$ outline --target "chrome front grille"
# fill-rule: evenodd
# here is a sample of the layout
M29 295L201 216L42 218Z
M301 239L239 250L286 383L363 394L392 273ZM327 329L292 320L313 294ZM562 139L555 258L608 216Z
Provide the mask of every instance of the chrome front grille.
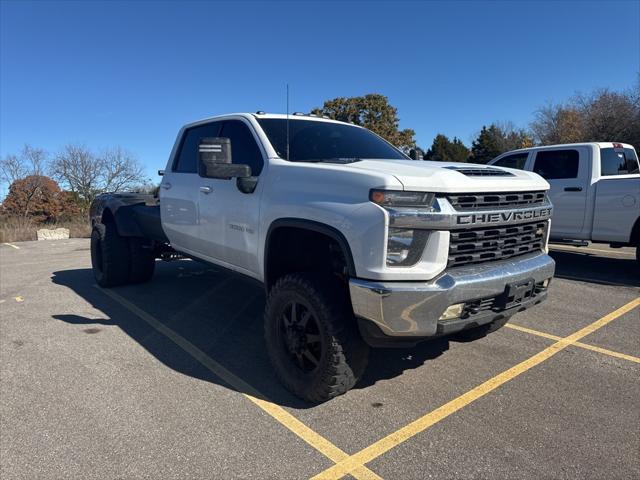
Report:
M514 225L454 230L450 231L450 243L448 261L448 267L504 259L544 249L546 233L548 226L548 221L541 221Z
M445 194L448 200L455 209L460 211L502 208L511 208L535 206L540 205L545 203L545 191L529 191L527 192L486 193L475 193Z

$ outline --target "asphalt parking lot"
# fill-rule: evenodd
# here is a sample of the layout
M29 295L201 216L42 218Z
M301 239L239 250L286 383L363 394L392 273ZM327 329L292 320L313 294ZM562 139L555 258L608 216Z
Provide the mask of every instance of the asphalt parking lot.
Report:
M297 400L278 383L269 365L262 339L263 290L252 282L191 261L159 263L152 283L103 291L93 284L87 239L0 244L0 478L26 478L244 478L267 479L329 478L388 479L459 478L640 478L640 275L631 249L554 247L557 271L546 303L515 316L506 328L472 343L443 338L408 350L373 350L366 376L352 392L316 407Z

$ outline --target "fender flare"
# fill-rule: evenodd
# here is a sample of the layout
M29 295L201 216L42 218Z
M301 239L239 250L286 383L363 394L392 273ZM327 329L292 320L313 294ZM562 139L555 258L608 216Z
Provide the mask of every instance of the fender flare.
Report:
M143 196L129 195L121 197L113 194L104 194L95 199L91 207L90 216L92 225L103 222L106 217L111 216L114 222L119 235L127 237L140 237L144 236L133 214L132 209L135 206L145 202Z
M296 218L281 218L273 221L269 227L265 239L264 259L265 279L265 285L269 285L269 281L267 268L271 242L271 234L277 229L283 227L289 227L312 231L323 234L336 241L344 256L347 266L347 270L350 277L356 277L356 271L350 246L344 234L336 228L326 224L312 220Z

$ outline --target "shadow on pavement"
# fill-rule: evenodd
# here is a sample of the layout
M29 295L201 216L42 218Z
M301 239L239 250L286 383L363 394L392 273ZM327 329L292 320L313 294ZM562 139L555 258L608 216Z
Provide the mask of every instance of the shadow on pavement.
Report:
M640 269L635 259L616 258L594 255L589 252L573 252L554 250L549 252L556 262L556 277L593 283L640 287Z
M116 288L115 292L178 334L274 402L281 405L301 409L313 407L290 394L278 381L270 364L263 341L263 328L264 290L254 282L192 261L158 262L155 277L150 283ZM54 319L71 324L93 326L97 325L116 325L165 365L183 374L231 388L167 338L120 304L95 287L91 269L54 271L52 282L68 287L106 315L107 319L99 320L62 312L52 315ZM371 351L369 366L364 377L355 388L365 388L385 379L394 378L406 370L419 367L429 360L437 357L449 349L449 340L444 338L421 344L411 349L376 349ZM98 328L87 328L86 333L100 333Z

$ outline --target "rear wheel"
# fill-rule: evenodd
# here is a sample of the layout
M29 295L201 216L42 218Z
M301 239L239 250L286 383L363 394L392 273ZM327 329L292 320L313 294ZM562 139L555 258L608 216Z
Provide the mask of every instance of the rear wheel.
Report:
M337 280L329 275L305 273L287 275L278 280L270 292L265 313L265 337L267 349L276 373L284 385L297 396L309 402L321 402L344 393L354 386L364 371L368 358L368 348L361 338L344 292Z
M98 224L93 228L91 238L91 252L92 268L97 284L103 287L111 287L126 284L129 280L130 256L129 246L126 238L119 236L114 223L108 222L104 224Z
M639 267L640 265L640 245L639 245L637 246L636 247L636 261Z

